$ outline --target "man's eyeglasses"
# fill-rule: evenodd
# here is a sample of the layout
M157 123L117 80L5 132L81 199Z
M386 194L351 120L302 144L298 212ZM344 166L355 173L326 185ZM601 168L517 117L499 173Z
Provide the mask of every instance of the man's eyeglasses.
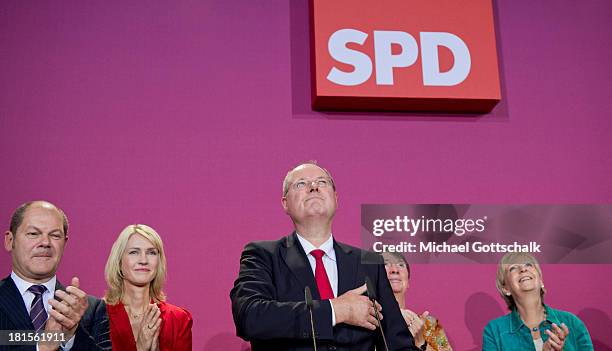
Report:
M314 180L301 179L292 184L291 186L294 190L299 191L305 189L309 187L314 188L326 188L330 186L333 186L331 179L322 177Z

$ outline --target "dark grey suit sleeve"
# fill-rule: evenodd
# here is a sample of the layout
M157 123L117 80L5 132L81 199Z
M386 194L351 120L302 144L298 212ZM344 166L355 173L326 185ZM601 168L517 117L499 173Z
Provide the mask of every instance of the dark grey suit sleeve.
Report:
M377 265L377 288L378 300L382 307L382 312L384 317L381 323L384 330L389 350L407 350L420 351L414 344L414 340L402 315L388 280L384 266L382 263ZM380 336L377 342L377 350L384 350L382 339Z
M250 243L245 248L241 256L239 275L230 294L232 302L232 312L237 331L237 335L248 341L255 339L261 340L280 339L307 339L311 338L310 316L305 301L296 302L292 301L281 302L276 299L276 290L282 287L275 286L273 275L273 254L260 247L255 243ZM314 301L313 316L316 327L317 340L333 340L331 308L329 301Z
M105 302L92 296L88 296L88 301L89 305L79 324L76 334L74 344L71 351L89 351L112 350L111 346L109 324Z

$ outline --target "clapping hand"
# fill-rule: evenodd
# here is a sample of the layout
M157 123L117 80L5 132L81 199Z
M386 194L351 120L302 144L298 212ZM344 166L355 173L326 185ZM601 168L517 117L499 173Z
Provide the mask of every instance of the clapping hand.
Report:
M137 347L137 351L155 351L159 350L159 334L161 322L159 307L155 304L149 304L140 325L140 329L138 334Z
M43 332L64 333L64 340L69 341L74 335L81 319L88 307L87 294L79 288L80 284L78 277L73 277L71 281L71 285L66 288L66 291L58 290L55 291L55 298L48 300L51 307L48 311L48 318ZM59 342L46 342L38 345L40 350L55 350L59 347Z
M564 343L568 334L569 334L569 330L565 323L561 323L561 329L557 324L553 323L551 329L544 332L549 336L548 340L544 343L543 347L543 351L563 351Z
M401 311L410 331L414 338L415 344L417 346L422 346L425 342L424 334L425 320L430 313L426 310L421 316L407 309L402 309Z
M53 308L49 310L49 315L62 326L62 329L65 333L65 339L69 340L75 333L79 323L88 306L87 294L79 288L80 284L78 277L73 277L71 281L71 285L66 288L66 291L58 290L55 291L55 298L50 300L49 303Z

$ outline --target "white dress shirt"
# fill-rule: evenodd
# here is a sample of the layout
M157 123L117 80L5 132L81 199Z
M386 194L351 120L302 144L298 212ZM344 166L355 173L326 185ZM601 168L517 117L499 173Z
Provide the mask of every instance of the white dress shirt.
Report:
M48 301L54 297L56 282L57 279L55 275L46 282L41 284L36 284L28 282L21 278L12 270L11 278L15 284L22 298L29 315L31 309L31 305L35 297L34 293L27 290L33 285L43 285L48 289L43 294L42 298L45 311L49 314L49 310L51 307ZM62 345L61 349L65 351L69 351L74 343L75 337L73 334L72 338ZM36 350L39 350L38 345L36 345Z
M320 249L325 253L322 258L326 273L333 291L334 297L338 297L338 272L335 251L333 247L333 235L330 234L330 238L317 248L306 239L296 232L297 237L302 247L307 255L307 257L314 275L316 267L316 259L310 252L316 249ZM332 315L332 326L336 325L335 311L334 310L333 305L330 300Z

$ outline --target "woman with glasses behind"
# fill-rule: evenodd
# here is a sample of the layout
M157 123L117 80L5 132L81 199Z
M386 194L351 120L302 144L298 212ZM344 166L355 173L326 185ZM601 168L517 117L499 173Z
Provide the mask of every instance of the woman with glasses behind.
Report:
M490 321L485 328L483 336L483 351L490 351L518 350L571 351L576 350L585 351L593 350L591 338L583 322L577 317L571 313L551 308L543 303L543 297L545 293L541 269L537 261L530 253L507 253L501 260L498 266L496 281L497 288L511 312L504 316Z
M388 278L401 311L411 333L414 337L416 346L421 348L421 350L438 351L452 351L443 328L435 317L429 315L427 311L419 315L405 307L406 294L409 288L410 274L410 267L403 256L398 253L389 253L385 252L383 255Z
M109 288L105 296L110 327L110 335L113 349L124 351L185 351L192 349L192 317L188 311L165 302L165 295L162 291L166 272L166 260L161 239L155 230L148 226L140 224L127 226L121 233L113 245L105 269L106 280Z

